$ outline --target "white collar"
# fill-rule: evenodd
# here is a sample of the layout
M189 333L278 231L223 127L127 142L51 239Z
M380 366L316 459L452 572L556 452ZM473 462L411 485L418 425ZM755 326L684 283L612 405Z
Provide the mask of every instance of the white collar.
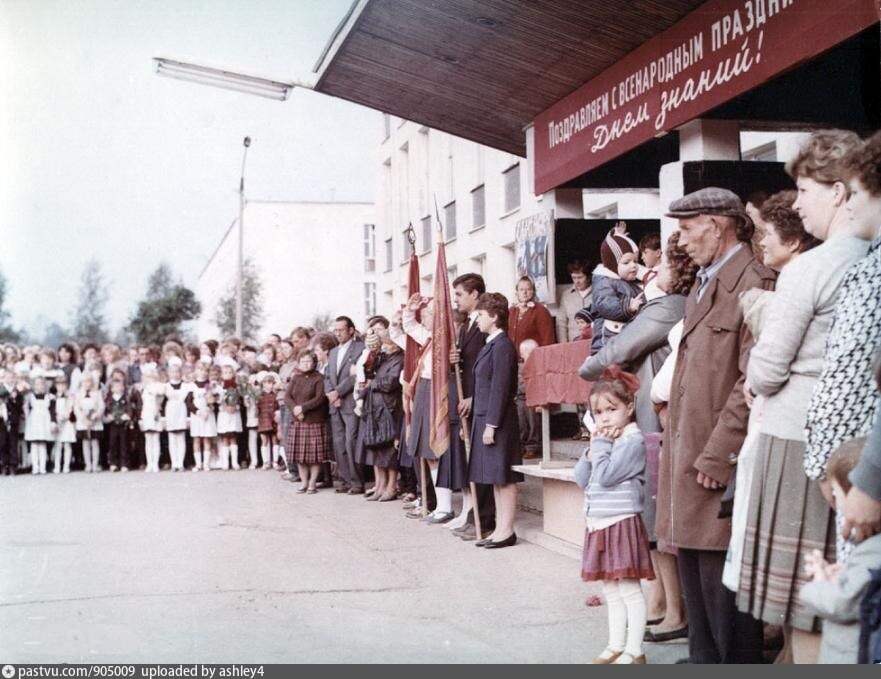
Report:
M504 333L504 331L500 329L496 329L496 330L489 334L486 339L486 344L488 344L494 339L498 336Z
M339 345L339 352L340 354L344 354L345 352L351 344L353 340L353 336L347 341Z
M472 323L476 322L477 316L478 318L479 312L475 310L468 314L468 316L469 322Z

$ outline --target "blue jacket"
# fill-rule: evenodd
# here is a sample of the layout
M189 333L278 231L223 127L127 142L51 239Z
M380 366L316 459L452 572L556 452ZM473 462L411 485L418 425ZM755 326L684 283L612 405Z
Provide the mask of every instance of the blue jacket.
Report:
M594 319L593 334L591 353L596 353L602 348L609 337L613 336L618 333L609 329L605 321L611 321L619 323L628 323L635 315L629 306L633 298L641 292L641 287L637 281L623 281L615 273L601 266L595 269L592 278L592 296L591 313Z
M575 479L579 486L585 490L585 512L588 517L605 517L641 513L644 508L646 453L643 435L633 424L614 442L606 438L594 437L591 442L591 461L585 455L580 458L574 470Z

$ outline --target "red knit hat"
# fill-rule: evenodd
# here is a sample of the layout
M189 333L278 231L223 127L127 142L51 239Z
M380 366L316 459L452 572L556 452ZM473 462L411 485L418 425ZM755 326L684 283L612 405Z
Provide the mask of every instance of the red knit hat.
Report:
M638 254L638 247L636 243L625 234L616 234L612 228L609 232L601 245L600 250L601 261L604 267L613 272L617 273L619 263L624 254L629 253L636 255Z

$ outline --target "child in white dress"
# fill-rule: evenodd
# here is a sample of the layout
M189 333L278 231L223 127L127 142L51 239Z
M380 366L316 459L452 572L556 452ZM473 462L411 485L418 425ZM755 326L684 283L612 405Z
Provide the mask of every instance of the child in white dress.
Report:
M160 382L158 374L155 370L143 370L140 397L140 415L139 426L144 435L146 464L146 472L159 472L160 444L160 433L163 429L161 414L162 405L165 397L165 385Z
M240 410L242 398L236 375L238 367L235 361L227 356L223 356L221 360L221 391L220 404L217 423L218 434L220 438L219 449L221 468L225 470L232 469L239 469L237 437L242 430L242 420Z
M208 365L201 359L196 365L194 371L194 379L186 399L187 406L190 417L190 433L193 443L193 451L195 463L192 471L208 470L213 446L213 441L217 434L217 423L214 407L217 397L214 386L208 378Z
M99 459L100 452L99 443L103 430L103 420L104 401L92 371L86 371L81 379L79 392L76 397L74 407L76 420L77 436L82 443L83 455L86 472L100 472Z
M164 386L164 407L165 429L168 433L168 445L172 471L183 471L186 451L186 432L189 427L187 407L185 401L189 392L189 388L182 380L182 361L176 357L171 357L168 364L168 381Z
M55 381L55 410L57 430L53 447L53 473L69 473L72 454L72 445L76 440L76 432L74 408L74 396L70 394L67 376L62 371Z
M33 381L32 389L25 399L26 408L25 439L29 443L31 458L31 474L46 474L48 444L55 440L55 422L54 397L47 393L45 377L37 376Z

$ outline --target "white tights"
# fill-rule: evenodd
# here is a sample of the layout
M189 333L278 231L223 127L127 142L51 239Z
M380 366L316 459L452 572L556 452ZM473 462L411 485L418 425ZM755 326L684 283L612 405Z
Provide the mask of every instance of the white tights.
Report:
M608 648L617 652L623 651L634 657L642 656L642 643L645 631L647 617L646 604L639 580L628 579L615 581L603 581L603 588L608 610L609 634Z
M160 444L160 436L158 432L152 431L146 431L144 434L145 445L146 467L146 472L159 472Z
M227 470L231 468L236 470L240 469L238 458L238 446L234 437L230 438L231 443L227 443L222 436L219 443L219 453L222 469Z
M185 432L168 432L168 444L172 470L183 470L186 450Z
M100 471L99 462L99 455L100 451L98 438L87 438L82 441L82 450L85 466L84 472L96 472Z
M47 456L47 444L44 442L32 442L30 445L31 461L31 474L46 474Z
M53 447L53 465L54 473L59 473L63 470L64 473L70 473L70 464L72 453L72 447L70 442L56 442ZM63 469L61 464L63 455Z
M249 466L250 469L255 469L258 465L258 440L259 438L257 428L249 428L248 433L249 437L248 442Z

